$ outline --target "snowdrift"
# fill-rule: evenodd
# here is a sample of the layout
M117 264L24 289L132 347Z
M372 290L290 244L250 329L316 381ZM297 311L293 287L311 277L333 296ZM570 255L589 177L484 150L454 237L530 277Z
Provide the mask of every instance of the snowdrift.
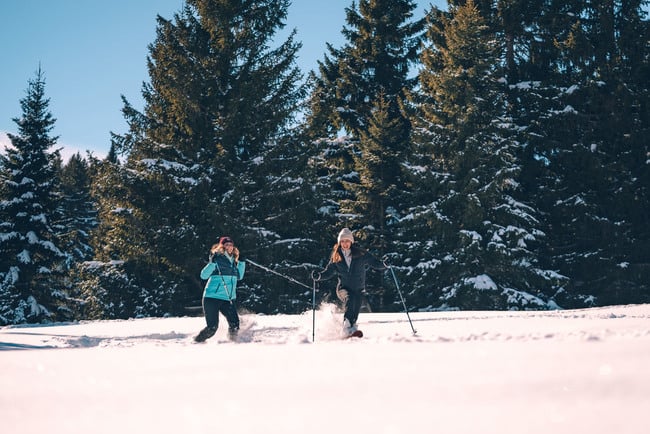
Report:
M360 314L359 325L366 337L342 341L339 337L341 314L328 304L317 311L314 330L311 311L301 315L243 315L239 343L229 342L223 321L215 337L200 345L191 339L205 325L201 317L86 322L43 326L17 326L0 328L0 418L4 431L13 433L284 433L501 433L648 433L647 413L650 403L650 304L578 310L531 312L453 312L411 313L415 335L404 313Z

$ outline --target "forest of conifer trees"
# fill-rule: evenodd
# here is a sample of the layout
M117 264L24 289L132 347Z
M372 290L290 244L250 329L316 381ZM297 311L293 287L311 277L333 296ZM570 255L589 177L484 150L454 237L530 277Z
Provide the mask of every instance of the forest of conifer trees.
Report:
M300 71L295 62L301 44L294 32L278 44L277 33L285 24L290 1L188 0L172 18L159 17L147 58L149 81L142 86L144 108L139 112L123 97L123 115L129 131L113 135L110 153L104 160L78 154L63 162L51 132L55 122L42 70L30 79L16 119L17 133L8 135L13 145L0 155L0 325L86 319L110 319L187 314L201 303L203 283L199 276L211 246L224 234L233 237L243 257L311 286L310 273L323 267L340 228L351 227L359 244L394 267L409 310L479 310L572 308L650 302L650 39L646 0L450 0L447 10L432 9L417 17L413 0L357 0L346 9L345 44L331 46L315 71ZM238 287L239 308L258 313L296 313L311 308L312 294L304 287L253 266ZM389 274L370 272L366 306L373 311L398 311L403 307ZM320 282L318 299L329 299L336 282Z

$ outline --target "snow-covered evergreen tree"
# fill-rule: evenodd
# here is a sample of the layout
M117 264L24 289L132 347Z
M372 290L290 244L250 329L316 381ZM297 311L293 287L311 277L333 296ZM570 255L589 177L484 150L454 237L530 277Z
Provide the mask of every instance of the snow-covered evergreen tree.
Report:
M60 190L60 199L58 209L60 219L55 223L60 231L61 247L68 257L66 266L70 267L75 263L90 260L94 257L94 252L90 244L90 233L97 225L97 213L95 205L90 193L91 183L92 164L96 164L94 159L89 162L76 152L58 171Z
M307 121L315 149L322 152L314 160L319 178L316 185L324 183L330 187L322 189L321 210L334 211L328 217L331 226L322 234L328 236L322 240L327 246L335 240L334 236L343 225L353 228L361 242L375 254L382 255L391 248L396 235L388 226L396 221L403 207L403 193L407 188L401 164L408 154L411 125L401 106L406 94L418 81L411 72L419 52L423 19L414 19L415 3L411 0L361 0L346 8L346 23L341 32L347 41L340 49L328 44L329 53L319 65L319 73L311 75L312 92L310 96ZM381 292L383 284L379 275L371 275L368 284Z
M55 170L58 151L50 151L58 138L49 135L56 122L49 110L49 100L45 95L45 81L43 72L39 68L34 79L30 80L25 96L21 101L22 115L14 120L18 127L18 134L8 134L12 145L2 156L0 211L0 324L32 323L56 319L58 314L66 310L64 304L65 294L61 291L59 280L64 254L60 249L56 231L51 227L56 215L56 183Z
M404 272L412 277L416 291L413 295L422 307L470 309L535 309L555 306L551 298L558 289L559 277L554 271L541 269L537 249L544 238L538 212L522 197L519 183L521 146L516 129L506 114L505 92L501 59L502 47L497 44L494 33L471 0L462 6L451 7L449 16L433 13L428 39L437 43L428 46L422 57L424 66L420 74L421 93L412 100L417 109L414 159L411 165L416 190L420 190L419 200L403 220L403 230L413 241L407 246L410 262L404 262Z
M512 87L522 104L520 125L526 124L530 141L528 166L536 177L526 182L528 190L548 216L548 258L550 263L570 279L565 306L579 306L648 301L649 255L643 246L648 244L647 225L649 201L647 182L649 171L647 162L648 100L648 79L640 79L643 72L648 72L648 47L647 42L648 27L642 20L642 1L626 2L584 2L572 11L573 22L565 33L557 34L546 28L540 35L548 35L559 52L545 55L550 73Z
M334 139L342 130L349 138L348 144L355 146L347 152L351 155L343 162L340 173L348 172L347 163L354 172L364 172L367 178L365 185L369 182L384 186L393 185L402 189L400 174L399 156L406 151L410 130L410 123L399 107L406 92L415 85L416 80L410 73L419 51L420 33L423 24L422 20L413 20L414 3L409 0L392 1L374 0L363 0L346 9L346 25L341 32L348 41L340 50L329 45L329 54L320 65L319 73L312 75L313 84L308 121L315 134L327 134L316 138ZM346 214L358 214L347 219L350 224L356 224L360 228L366 225L370 244L380 246L386 219L384 210L370 211L366 205L368 197L357 201L354 194L364 187L357 188L349 183L359 184L360 178L350 174L347 180L353 198L346 207ZM379 109L392 125L391 141L370 143L361 139L369 137L369 129ZM381 147L385 157L366 166L366 162L375 161L376 146ZM379 206L379 202L372 198L370 207Z
M184 305L200 303L202 284L197 273L205 263L210 246L225 234L233 236L243 252L257 245L264 232L249 226L250 209L255 209L256 193L267 181L264 172L257 169L260 164L273 164L263 158L282 134L298 104L301 93L296 88L300 75L294 64L298 47L291 35L279 45L272 39L286 18L289 1L188 0L171 21L159 16L156 40L150 45L148 61L150 81L143 86L144 110L141 114L125 100L124 113L130 132L114 136L114 146L125 156L123 164L106 164L102 177L95 189L99 198L102 221L97 233L109 235L110 241L98 253L98 259L107 262L114 260L124 261L126 273L139 273L139 279L131 279L155 296L160 279L176 291L166 301L158 300L155 309L180 313ZM247 279L247 284L254 284L254 279Z

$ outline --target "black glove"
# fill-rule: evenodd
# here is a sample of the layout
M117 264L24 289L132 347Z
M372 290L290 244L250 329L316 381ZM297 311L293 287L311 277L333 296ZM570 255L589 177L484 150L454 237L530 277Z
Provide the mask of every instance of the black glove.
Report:
M213 262L213 259L214 253L211 252L209 255L209 261L207 262L211 262L209 263Z
M316 271L317 270L313 270L311 273L311 278L315 281L320 281L321 277L321 273Z

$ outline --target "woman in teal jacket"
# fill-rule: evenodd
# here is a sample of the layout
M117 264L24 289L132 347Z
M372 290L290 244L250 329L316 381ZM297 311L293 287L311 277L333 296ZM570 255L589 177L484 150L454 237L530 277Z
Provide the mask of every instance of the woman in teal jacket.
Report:
M237 282L243 278L245 270L245 261L239 261L239 251L230 237L221 237L220 242L211 247L209 263L201 270L200 277L207 280L203 295L203 309L206 322L206 327L195 337L195 341L202 342L214 335L218 327L220 311L224 316L229 324L229 338L235 341L239 328L239 319L235 302Z

